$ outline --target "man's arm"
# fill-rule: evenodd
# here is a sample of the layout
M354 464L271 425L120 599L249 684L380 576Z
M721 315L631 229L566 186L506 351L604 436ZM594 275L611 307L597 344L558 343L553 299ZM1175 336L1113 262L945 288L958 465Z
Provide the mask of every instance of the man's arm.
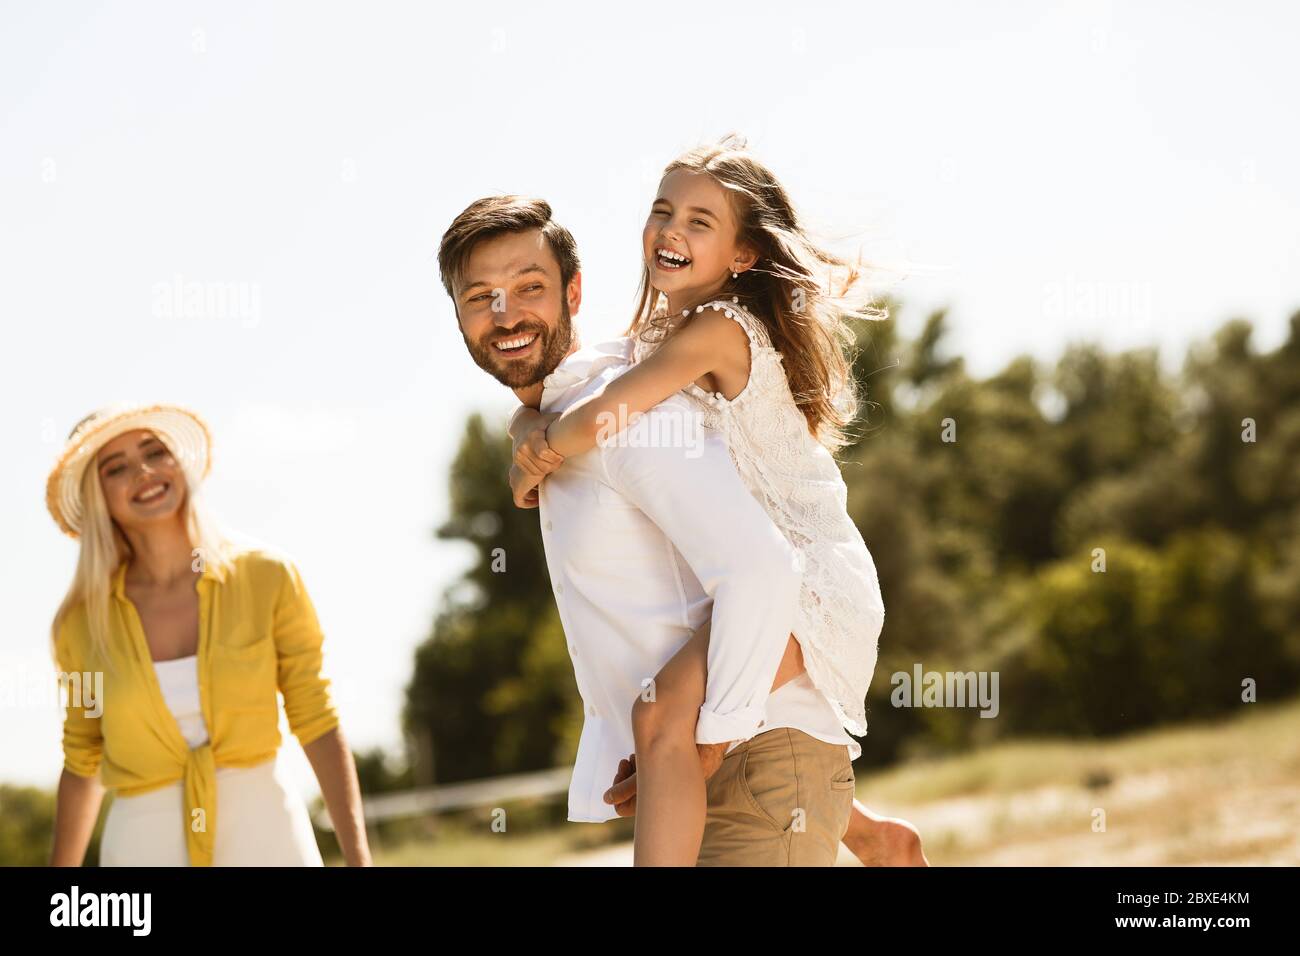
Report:
M682 425L699 419L685 399L675 397L651 410L626 432L624 440L600 449L609 483L654 521L681 553L713 601L706 694L697 726L696 743L718 743L748 739L759 731L767 699L792 630L802 576L796 568L795 551L741 481L722 438L716 432ZM667 448L664 435L692 438Z

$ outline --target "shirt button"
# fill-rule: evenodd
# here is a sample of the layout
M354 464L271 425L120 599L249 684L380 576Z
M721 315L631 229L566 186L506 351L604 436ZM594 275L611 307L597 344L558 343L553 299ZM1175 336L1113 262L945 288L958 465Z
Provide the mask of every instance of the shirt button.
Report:
M576 644L570 643L569 648L571 654L576 655L577 653L577 649Z
M557 594L563 594L563 587L562 582L556 584L555 590Z
M553 529L552 523L549 519L544 523L545 530L549 531Z

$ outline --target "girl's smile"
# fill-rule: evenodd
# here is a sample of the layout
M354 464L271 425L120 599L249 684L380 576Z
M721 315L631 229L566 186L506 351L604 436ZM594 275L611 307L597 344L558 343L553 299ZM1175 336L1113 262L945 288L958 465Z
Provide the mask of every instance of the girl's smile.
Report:
M739 239L737 219L726 191L712 176L688 170L675 170L664 177L643 230L643 253L651 285L668 296L670 309L715 295L726 286L732 272L742 272L753 264L755 256Z
M666 247L655 248L655 254L652 261L652 268L668 272L678 272L688 268L691 262L690 258Z

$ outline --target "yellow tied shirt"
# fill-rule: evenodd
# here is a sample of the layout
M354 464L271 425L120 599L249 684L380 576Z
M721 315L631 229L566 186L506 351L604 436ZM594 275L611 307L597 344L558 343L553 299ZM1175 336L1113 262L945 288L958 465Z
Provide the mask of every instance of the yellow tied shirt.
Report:
M215 766L252 766L273 757L281 744L276 691L282 693L290 729L304 747L339 725L326 680L321 673L323 636L313 606L296 567L287 559L263 548L238 552L229 571L208 567L196 584L199 597L198 673L202 713L210 735L206 745L190 749L162 695L138 613L124 592L125 562L114 573L109 612L109 648L114 666L110 668L91 644L83 604L65 618L55 645L59 667L65 673L81 672L93 688L94 672L103 672L102 707L85 697L66 708L63 731L64 767L75 775L93 776L102 769L104 786L122 795L136 795L183 780L188 854L192 866L211 866L217 816Z

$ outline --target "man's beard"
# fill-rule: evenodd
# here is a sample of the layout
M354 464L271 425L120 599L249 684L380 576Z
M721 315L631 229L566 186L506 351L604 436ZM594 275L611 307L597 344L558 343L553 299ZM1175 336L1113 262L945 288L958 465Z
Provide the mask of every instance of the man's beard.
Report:
M495 340L533 333L538 335L541 345L536 358L528 362L515 361L504 358L491 342L472 342L461 332L467 347L476 364L506 386L512 388L523 388L540 382L554 370L566 356L572 343L571 317L566 301L562 299L560 319L554 328L522 326L511 329L508 335L496 335Z

